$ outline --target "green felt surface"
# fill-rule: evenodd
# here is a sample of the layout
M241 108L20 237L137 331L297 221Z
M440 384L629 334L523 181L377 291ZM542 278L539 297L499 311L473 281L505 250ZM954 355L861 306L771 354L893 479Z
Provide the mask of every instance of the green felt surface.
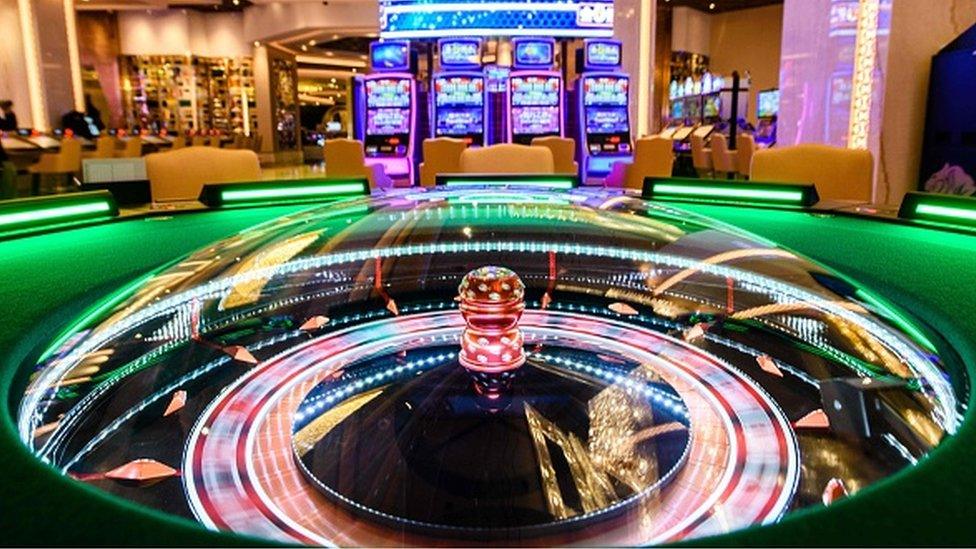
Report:
M154 268L251 225L299 209L293 206L181 214L173 217L123 221L0 243L0 297L6 327L0 334L0 389L9 401L0 411L0 465L8 477L0 486L0 526L5 544L137 545L247 545L255 540L206 531L188 521L170 518L105 495L82 484L67 480L34 459L16 439L12 414L29 374L18 367L39 352L76 314L100 296ZM810 215L806 213L696 205L687 208L739 226L807 256L853 278L917 316L952 343L970 371L976 370L976 286L976 236L842 217ZM775 525L696 542L716 544L839 545L974 544L976 473L971 469L976 455L976 427L968 418L960 432L916 466L831 507L800 512Z

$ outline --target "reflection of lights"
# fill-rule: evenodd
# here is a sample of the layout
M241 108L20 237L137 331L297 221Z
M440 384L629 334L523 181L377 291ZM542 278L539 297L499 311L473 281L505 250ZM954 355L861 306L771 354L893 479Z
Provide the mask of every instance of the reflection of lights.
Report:
M276 266L288 261L318 240L322 233L321 231L314 231L292 237L262 249L262 251L240 263L237 272L239 273ZM218 306L219 310L229 309L257 302L269 278L259 278L247 280L233 287L220 302Z
M795 255L787 251L773 248L768 248L764 249L750 249L736 250L718 254L707 258L701 261L701 265L714 265L740 259L759 257L779 257L789 259L796 259ZM698 267L691 267L683 270L657 285L653 290L654 295L657 296L676 284L691 276L700 270Z
M87 353L97 349L114 338L155 319L172 313L193 300L213 299L224 295L228 288L246 281L311 271L341 264L356 264L377 258L470 253L527 253L547 254L551 252L573 256L629 261L639 264L652 263L661 267L684 269L697 268L700 272L718 277L731 277L745 285L750 285L780 301L793 300L809 302L819 310L859 325L908 365L915 375L924 379L924 387L931 388L936 404L935 415L948 433L954 432L959 420L955 412L956 400L948 380L943 377L939 368L899 336L871 318L849 311L830 300L799 287L762 275L723 265L707 265L698 260L652 251L575 243L534 241L463 241L459 242L433 242L381 248L350 250L294 259L277 266L255 270L209 281L196 287L169 296L111 325L103 326L66 355L55 360L38 374L32 387L51 387ZM19 429L23 440L30 445L30 433L42 420L42 391L34 391L22 400Z

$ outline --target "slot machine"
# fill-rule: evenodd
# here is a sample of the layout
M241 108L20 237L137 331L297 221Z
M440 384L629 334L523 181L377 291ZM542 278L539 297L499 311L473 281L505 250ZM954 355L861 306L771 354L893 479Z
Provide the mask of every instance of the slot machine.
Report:
M382 164L388 177L408 186L413 184L414 162L414 136L416 129L416 84L414 76L410 71L411 63L410 44L406 41L385 41L372 43L370 49L371 73L363 78L358 90L361 96L357 100L363 122L356 127L361 133L357 136L363 141L367 164Z
M464 140L470 146L482 146L486 144L488 120L487 103L487 79L481 68L481 40L476 38L451 38L438 41L439 59L441 71L432 76L431 110L433 119L432 130L433 137L450 137Z
M513 70L508 79L508 142L520 144L530 144L535 137L562 136L564 131L563 77L558 71L554 71L555 40L550 38L518 38L513 40Z
M776 135L780 93L778 89L760 90L757 95L757 117L758 121L754 137L757 145L762 148L772 147L776 142Z
M593 39L585 41L583 50L584 68L578 86L581 135L579 140L582 176L584 182L590 178L601 178L609 174L614 163L633 159L629 115L629 76L619 71L622 59L622 44L614 40Z

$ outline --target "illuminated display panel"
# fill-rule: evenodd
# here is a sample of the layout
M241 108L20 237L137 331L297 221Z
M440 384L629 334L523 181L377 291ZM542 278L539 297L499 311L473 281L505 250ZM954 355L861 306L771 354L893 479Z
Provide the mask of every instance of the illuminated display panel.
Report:
M534 136L561 135L561 79L557 76L535 75L510 77L511 103L511 131L514 142L530 142Z
M391 76L367 81L365 85L366 93L366 130L365 149L368 156L402 156L408 149L412 117L412 105L411 80L406 77L397 78Z
M555 45L552 40L540 39L527 39L523 40L516 40L514 44L514 66L522 68L548 68L552 66L554 62L554 51Z
M611 37L613 32L614 10L613 0L380 0L380 36L384 38L429 38L449 36L529 36L538 35L568 37Z
M406 79L390 78L366 81L367 108L405 107L409 107L411 98L410 93L410 82Z
M478 75L443 75L434 78L435 126L435 135L463 138L476 145L484 144L485 118L485 77Z
M473 38L469 39L462 39L452 38L439 41L440 62L441 66L447 68L471 68L480 67L481 63L481 51L482 43L480 39Z
M402 41L394 41L390 42L375 42L370 45L370 58L372 70L376 72L407 71L410 66L410 52L409 43Z
M487 65L485 68L485 74L487 78L487 87L489 92L502 93L506 91L508 78L511 71L510 67L506 67L497 65Z
M589 69L611 69L621 67L621 43L618 41L600 40L592 40L585 43L585 67Z
M512 94L512 106L516 107L531 106L558 106L560 101L559 95L561 90L560 78L556 76L515 76L510 78L510 83Z
M757 101L758 105L757 110L757 116L760 118L770 118L778 115L780 94L779 90L769 90L765 91L762 91L757 94Z
M718 94L714 94L703 97L703 104L702 113L705 118L719 118L721 111L721 98Z
M600 75L598 76L585 76L582 81L584 120L588 152L592 155L630 153L630 134L628 104L629 78L622 75Z

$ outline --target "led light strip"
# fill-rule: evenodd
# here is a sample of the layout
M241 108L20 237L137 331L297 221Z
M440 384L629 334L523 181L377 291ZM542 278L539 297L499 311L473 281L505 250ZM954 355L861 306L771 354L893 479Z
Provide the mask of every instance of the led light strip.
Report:
M355 183L346 183L327 186L315 186L287 187L268 189L239 189L222 191L221 196L224 200L238 202L279 198L311 197L361 193L363 188L361 184Z
M742 198L779 201L786 202L798 202L803 200L803 193L799 191L783 190L768 190L749 188L738 188L735 183L727 187L686 186L672 184L660 183L653 186L655 195L662 194L684 196Z
M19 225L57 219L63 219L67 220L81 216L99 213L110 213L112 209L108 202L93 202L91 203L66 206L59 206L36 209L14 213L0 214L0 231L7 229L19 229Z
M924 216L932 216L950 219L963 219L976 221L976 210L971 210L955 207L942 206L931 204L919 203L915 209L915 213Z

